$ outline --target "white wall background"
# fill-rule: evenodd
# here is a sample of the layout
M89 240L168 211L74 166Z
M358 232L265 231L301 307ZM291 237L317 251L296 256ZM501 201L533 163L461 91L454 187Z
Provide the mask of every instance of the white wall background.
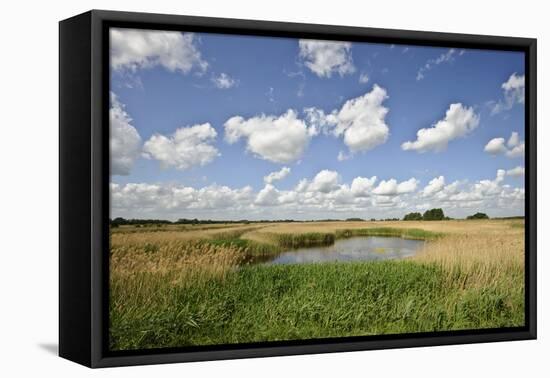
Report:
M454 3L439 0L361 1L357 0L309 1L285 0L265 1L225 0L168 1L158 0L83 0L63 3L18 0L3 2L0 41L0 178L0 236L0 375L6 377L30 376L86 377L90 376L121 377L177 376L276 377L303 375L314 377L349 376L466 377L539 377L549 373L550 327L548 321L549 260L545 255L550 245L547 235L550 222L545 216L550 210L544 191L549 187L550 174L544 164L550 162L550 151L544 144L550 141L547 112L549 80L550 29L545 1L538 0L486 2L475 0L463 0ZM57 340L58 152L58 21L93 8L195 15L436 31L533 37L538 38L539 224L539 340L532 341L301 356L94 370L89 370L55 356Z

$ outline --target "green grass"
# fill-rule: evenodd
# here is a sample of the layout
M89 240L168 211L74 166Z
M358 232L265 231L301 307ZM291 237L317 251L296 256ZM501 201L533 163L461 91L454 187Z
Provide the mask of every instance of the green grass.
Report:
M407 239L426 240L434 240L444 235L442 233L432 232L419 229L407 229L384 227L376 228L350 229L338 230L333 233L324 233L314 232L297 234L285 233L271 234L276 244L284 248L302 248L307 247L332 245L338 239L362 236L373 236L398 237Z
M504 287L496 283L485 287L464 289L459 285L450 287L442 271L434 265L405 261L386 261L380 262L258 266L245 267L231 272L224 280L214 279L191 286L178 286L150 273L137 274L133 279L139 282L130 293L124 282L111 282L110 333L110 345L113 350L219 344L401 333L518 326L523 324L523 296L521 276Z
M335 238L345 238L361 236L373 236L394 237L398 237L407 239L424 240L433 240L443 236L442 233L427 231L420 229L406 229L386 227L379 227L377 228L349 229L341 230L336 231Z
M287 233L280 233L272 234L272 236L276 242L280 247L287 248L300 248L318 246L325 246L334 244L336 238L334 233L328 233L310 232L308 233L293 234Z
M217 233L211 236L206 242L213 245L235 247L241 249L243 256L243 263L258 261L265 257L275 255L281 252L282 248L276 244L263 243L251 240L241 238L241 236L247 232L258 230L258 227L253 227L251 228L247 228Z
M236 230L232 230L219 232L214 234L210 236L210 239L215 241L237 239L244 234L248 232L254 231L262 227L249 227L247 228L243 228Z

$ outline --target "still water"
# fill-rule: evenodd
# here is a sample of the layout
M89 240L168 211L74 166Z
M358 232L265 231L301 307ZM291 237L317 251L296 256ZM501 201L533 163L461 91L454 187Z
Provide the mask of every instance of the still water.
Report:
M412 256L423 246L425 241L404 239L396 237L354 237L345 239L338 239L334 244L330 246L303 248L284 252L263 263L269 265L288 264L317 263L335 261L353 261L397 259Z

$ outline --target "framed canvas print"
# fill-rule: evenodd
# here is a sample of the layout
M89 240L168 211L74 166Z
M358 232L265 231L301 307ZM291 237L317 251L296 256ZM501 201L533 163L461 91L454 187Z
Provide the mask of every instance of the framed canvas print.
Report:
M60 356L93 367L97 367L528 339L536 338L536 40L532 39L101 11L92 11L60 22Z

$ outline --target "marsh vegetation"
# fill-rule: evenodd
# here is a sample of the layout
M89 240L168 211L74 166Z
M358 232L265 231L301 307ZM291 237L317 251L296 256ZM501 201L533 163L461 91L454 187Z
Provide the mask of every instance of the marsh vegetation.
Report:
M371 222L367 221L267 223L257 224L162 225L158 227L141 227L122 225L111 230L110 271L110 347L114 350L239 343L284 340L520 326L524 324L524 235L523 220L419 221ZM425 241L414 255L391 260L272 265L258 263L295 248L329 246L340 240L357 237L393 237Z

